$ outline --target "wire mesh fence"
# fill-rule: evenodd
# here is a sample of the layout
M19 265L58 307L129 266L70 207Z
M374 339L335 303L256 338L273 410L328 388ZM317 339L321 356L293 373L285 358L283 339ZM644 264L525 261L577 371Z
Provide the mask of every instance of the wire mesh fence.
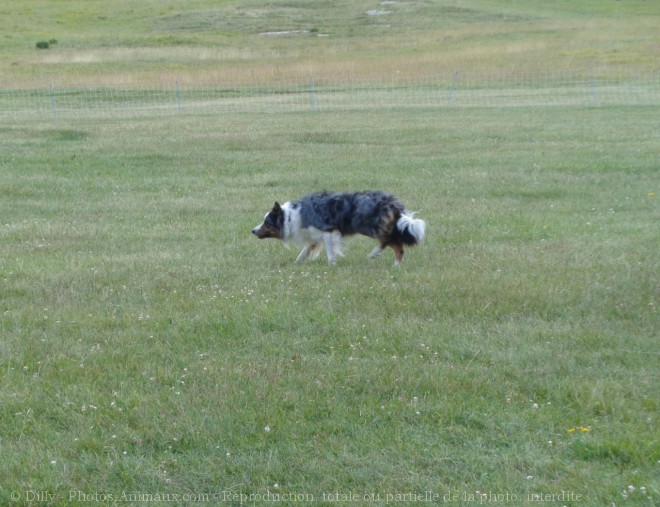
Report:
M630 74L622 73L596 73L587 69L529 74L505 74L453 73L420 78L393 77L390 81L381 80L310 78L306 80L280 80L268 83L218 84L211 86L184 86L176 82L166 85L135 87L63 87L48 86L36 89L0 89L0 119L170 115L184 113L280 113L310 111L333 111L396 108L515 107L638 105L660 105L660 71Z

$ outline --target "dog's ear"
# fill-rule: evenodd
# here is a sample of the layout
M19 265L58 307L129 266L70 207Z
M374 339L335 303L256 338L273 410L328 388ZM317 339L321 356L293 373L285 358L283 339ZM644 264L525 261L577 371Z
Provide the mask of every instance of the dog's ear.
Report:
M271 212L270 213L274 219L277 224L281 227L284 222L284 212L282 208L278 202L275 202L275 203Z

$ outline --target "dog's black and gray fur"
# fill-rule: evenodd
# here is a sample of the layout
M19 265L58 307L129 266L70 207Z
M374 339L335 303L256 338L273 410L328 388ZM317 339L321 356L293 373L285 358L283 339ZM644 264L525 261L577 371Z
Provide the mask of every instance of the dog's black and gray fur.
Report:
M402 203L393 195L379 191L351 192L329 192L324 191L310 194L298 200L287 202L282 205L276 202L271 211L267 213L262 223L251 231L259 238L275 238L287 242L292 242L303 248L296 261L300 262L318 257L323 244L325 244L329 263L334 265L337 255L341 255L341 241L343 237L360 234L377 239L380 244L370 252L369 257L376 257L388 246L393 249L395 257L395 265L400 265L404 252L404 246L418 245L423 240L425 233L425 221L415 218L413 213L407 211Z

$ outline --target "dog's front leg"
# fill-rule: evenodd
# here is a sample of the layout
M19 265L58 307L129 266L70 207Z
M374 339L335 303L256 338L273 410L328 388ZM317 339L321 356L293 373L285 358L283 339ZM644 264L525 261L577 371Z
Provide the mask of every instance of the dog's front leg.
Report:
M340 249L341 235L337 230L332 232L327 232L323 233L323 237L325 244L327 253L328 263L330 265L336 265L336 256L340 253Z
M313 244L311 245L307 245L300 253L297 258L295 262L297 263L301 263L307 260L311 252L314 248L317 245Z

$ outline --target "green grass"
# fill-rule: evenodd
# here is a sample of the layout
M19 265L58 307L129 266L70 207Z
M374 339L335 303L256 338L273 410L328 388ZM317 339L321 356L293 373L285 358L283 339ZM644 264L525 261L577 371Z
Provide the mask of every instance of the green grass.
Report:
M101 94L116 85L128 93L174 82L198 87L229 83L302 82L356 76L374 84L451 73L585 69L586 75L647 75L656 69L658 7L652 2L589 1L573 2L328 2L108 1L4 1L0 77L3 105L22 98L17 89L58 90L53 116L46 95L44 119L0 117L0 505L252 505L479 504L603 506L653 506L660 497L658 302L660 262L658 163L659 106L585 100L582 107L447 107L447 92L430 107L326 107L320 88L317 112L306 103L296 112L258 112L240 86L234 99L249 104L232 112L182 110L168 116L128 114L119 119L103 110L58 114L79 87L97 89L109 106L125 99ZM408 251L398 270L389 251L376 260L366 259L374 241L355 237L334 268L323 260L295 266L297 251L249 234L272 204L323 188L340 190L381 189L395 193L428 223L426 243ZM268 37L261 31L302 30L298 35ZM38 40L58 40L47 51L34 48ZM370 9L390 10L388 15L369 16Z
M330 492L386 495L510 493L523 505L530 494L571 492L582 497L575 505L651 505L658 499L658 294L657 107L629 108L464 109L420 112L403 111L205 116L4 125L1 132L1 237L0 448L3 503L18 491L25 506L31 490L56 494L54 505L67 505L70 494L221 494L305 493L321 500ZM407 254L401 269L394 270L390 252L374 262L366 258L373 242L355 238L334 269L322 261L294 266L296 252L248 234L275 199L284 200L318 188L348 189L379 188L393 191L428 221L428 241ZM637 489L623 499L629 484Z

